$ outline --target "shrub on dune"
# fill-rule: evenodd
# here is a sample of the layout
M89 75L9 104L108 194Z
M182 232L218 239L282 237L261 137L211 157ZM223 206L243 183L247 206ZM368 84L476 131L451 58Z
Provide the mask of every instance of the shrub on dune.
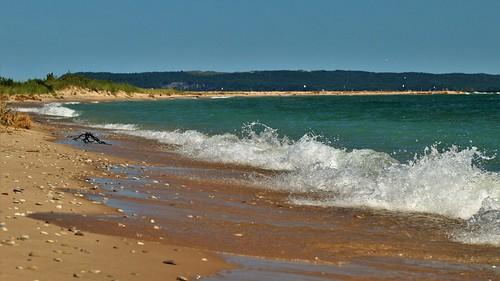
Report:
M30 129L32 126L32 121L29 115L25 113L21 113L15 112L7 108L7 106L5 102L0 102L0 122L2 125L17 128Z

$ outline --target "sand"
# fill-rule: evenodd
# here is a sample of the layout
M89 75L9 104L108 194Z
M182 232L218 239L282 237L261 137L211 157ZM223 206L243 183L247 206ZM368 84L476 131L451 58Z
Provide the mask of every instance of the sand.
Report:
M38 102L74 101L83 102L95 102L131 100L155 100L168 99L191 98L214 98L237 97L242 97L285 96L323 96L354 95L422 95L445 94L455 95L456 94L466 94L462 91L213 91L197 92L193 91L165 93L132 93L118 92L114 93L103 91L94 91L87 89L71 87L49 95L25 96L9 97L11 101Z
M133 238L95 234L73 228L63 228L28 217L31 213L42 212L54 212L68 214L112 214L121 215L118 211L100 204L95 204L81 197L80 192L94 187L81 179L88 175L106 173L103 169L107 164L121 162L121 159L111 159L97 154L80 151L61 144L51 143L53 138L47 129L38 125L32 130L16 130L1 128L0 141L0 281L19 280L70 280L79 278L83 280L176 280L180 275L193 280L198 276L209 275L229 266L218 257L210 252L143 240L139 237ZM176 265L165 264L169 260L173 260Z

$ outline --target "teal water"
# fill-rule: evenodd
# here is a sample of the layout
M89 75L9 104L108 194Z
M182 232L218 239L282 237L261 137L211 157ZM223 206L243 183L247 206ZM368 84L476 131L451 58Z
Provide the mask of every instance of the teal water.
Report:
M425 147L436 145L441 148L457 145L463 148L474 146L489 156L494 156L500 148L500 95L465 95L455 96L436 95L434 96L342 96L245 98L169 100L145 102L123 102L67 105L80 113L79 119L92 124L137 124L141 129L162 130L195 130L213 135L227 133L241 134L241 129L244 124L257 121L278 130L279 134L297 140L305 134L310 133L320 136L323 141L330 142L333 146L354 149L366 148L389 153L399 160L407 160L423 152ZM500 171L500 158L482 162L489 170Z

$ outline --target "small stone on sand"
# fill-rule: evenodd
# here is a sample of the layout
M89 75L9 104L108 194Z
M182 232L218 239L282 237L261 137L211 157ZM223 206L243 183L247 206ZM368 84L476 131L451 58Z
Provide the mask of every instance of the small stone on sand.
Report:
M177 265L175 261L173 260L164 260L163 262L164 264L173 265Z

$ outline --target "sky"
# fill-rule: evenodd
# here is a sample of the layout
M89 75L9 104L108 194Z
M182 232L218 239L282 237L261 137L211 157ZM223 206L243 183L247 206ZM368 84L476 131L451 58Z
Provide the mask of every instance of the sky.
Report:
M194 70L229 71L272 70L361 70L383 72L398 72L409 71L443 73L455 72L500 74L500 0L494 0L290 0L161 0L156 1L102 0L69 1L65 0L0 0L0 76L22 80L43 76L51 71L58 75L68 72L91 71L128 72Z

